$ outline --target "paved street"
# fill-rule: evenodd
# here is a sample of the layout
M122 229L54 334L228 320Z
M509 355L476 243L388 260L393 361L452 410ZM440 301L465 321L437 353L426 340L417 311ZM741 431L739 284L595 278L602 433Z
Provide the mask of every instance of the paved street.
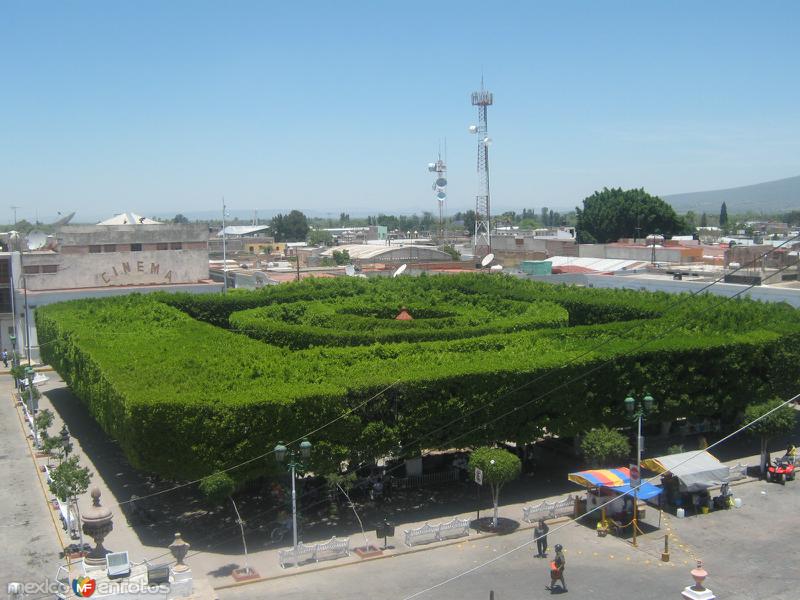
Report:
M735 495L743 499L743 508L680 519L671 517L664 521L664 529L644 537L639 549L614 537L598 538L591 529L571 522L548 537L551 546L560 541L565 547L568 566L565 573L569 597L597 600L660 600L680 597L680 591L692 582L689 572L699 557L710 574L707 583L718 597L741 600L797 600L800 572L796 565L795 533L800 526L800 489L794 481L785 486L752 482L733 487ZM276 599L287 600L316 597L334 600L357 597L404 599L493 558L531 539L530 529L503 537L492 537L450 546L218 591L222 600ZM532 557L532 552L526 548L439 588L416 597L423 599L462 600L485 600L494 589L496 600L514 600L551 597L545 586L549 581L546 561ZM664 533L669 530L674 537L669 564L660 561Z
M7 583L13 581L20 582L41 581L46 577L53 578L60 563L58 555L61 549L58 536L47 505L12 397L13 386L9 375L2 375L0 379L0 478L4 485L0 486L0 537L4 551L0 555L0 593L5 594Z

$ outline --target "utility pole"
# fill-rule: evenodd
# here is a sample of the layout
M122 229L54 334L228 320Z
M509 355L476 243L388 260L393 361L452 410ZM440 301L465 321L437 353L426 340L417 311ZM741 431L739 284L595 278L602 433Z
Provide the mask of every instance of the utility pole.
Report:
M16 225L17 221L17 209L21 207L15 206L10 206L13 212L14 221L14 225Z

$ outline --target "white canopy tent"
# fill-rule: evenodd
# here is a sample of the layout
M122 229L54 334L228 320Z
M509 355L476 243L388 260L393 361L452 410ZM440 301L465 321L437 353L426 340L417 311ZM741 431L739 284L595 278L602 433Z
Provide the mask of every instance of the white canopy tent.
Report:
M728 481L730 474L730 467L723 464L707 451L690 451L656 458L646 459L642 462L644 467L657 473L669 473L678 478L681 492L699 492Z

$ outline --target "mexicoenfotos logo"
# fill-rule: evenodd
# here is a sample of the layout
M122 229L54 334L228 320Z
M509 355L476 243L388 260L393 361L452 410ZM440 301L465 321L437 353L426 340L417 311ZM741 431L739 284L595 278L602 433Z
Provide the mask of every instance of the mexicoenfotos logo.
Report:
M72 580L72 587L75 594L80 597L90 597L96 591L96 582L94 579L84 576L82 576Z

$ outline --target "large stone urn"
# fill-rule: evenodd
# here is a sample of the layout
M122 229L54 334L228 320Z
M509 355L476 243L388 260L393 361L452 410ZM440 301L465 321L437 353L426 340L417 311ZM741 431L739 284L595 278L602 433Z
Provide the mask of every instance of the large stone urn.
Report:
M716 597L711 590L704 587L704 580L707 578L708 574L704 568L703 570L702 561L697 560L697 567L690 572L695 581L695 585L686 587L682 593L682 597L686 600L714 600Z
M95 543L95 548L91 550L84 560L87 565L97 566L101 566L105 565L105 557L110 552L103 547L103 542L106 537L113 529L112 514L109 509L101 506L100 501L101 492L98 487L93 487L90 493L93 501L93 505L81 515L82 527L84 533L93 539Z

